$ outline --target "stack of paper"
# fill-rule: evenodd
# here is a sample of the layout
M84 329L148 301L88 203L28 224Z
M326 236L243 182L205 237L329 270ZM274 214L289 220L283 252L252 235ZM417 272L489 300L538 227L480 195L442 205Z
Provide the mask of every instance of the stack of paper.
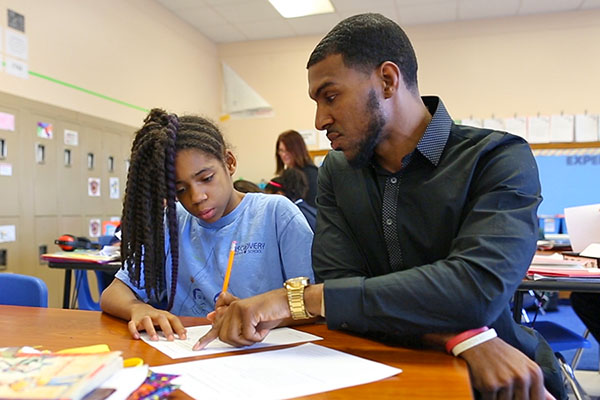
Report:
M591 278L600 278L600 269L594 268L585 268L580 262L563 259L562 254L555 253L549 256L539 255L535 255L528 270L528 276L539 275L549 277L568 277Z

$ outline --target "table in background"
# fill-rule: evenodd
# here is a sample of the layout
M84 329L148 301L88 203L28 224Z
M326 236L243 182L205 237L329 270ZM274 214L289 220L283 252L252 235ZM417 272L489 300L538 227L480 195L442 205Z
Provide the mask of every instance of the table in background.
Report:
M595 292L600 293L600 277L594 281L589 278L561 278L559 279L523 280L515 293L513 301L513 318L517 323L521 323L523 304L523 296L528 290L549 291L565 291L588 292Z
M379 400L392 399L472 399L469 372L464 360L434 350L415 350L391 346L339 331L328 330L323 324L310 324L294 328L317 335L324 339L316 344L403 369L401 374L383 380L363 385L307 396L311 399L352 399L375 398ZM0 306L0 335L2 346L37 346L54 351L67 348L106 343L113 350L121 350L124 358L140 357L151 366L237 354L242 354L265 350L249 350L176 360L172 359L140 340L131 339L126 322L100 312L89 311L9 306ZM206 319L183 317L182 322L187 326L209 323ZM178 399L189 398L184 392L178 391L168 398Z
M63 296L63 308L66 309L70 308L70 298L71 284L72 270L88 270L109 272L114 274L121 266L121 262L118 261L107 263L79 262L70 260L68 261L48 261L49 268L60 269L65 269Z

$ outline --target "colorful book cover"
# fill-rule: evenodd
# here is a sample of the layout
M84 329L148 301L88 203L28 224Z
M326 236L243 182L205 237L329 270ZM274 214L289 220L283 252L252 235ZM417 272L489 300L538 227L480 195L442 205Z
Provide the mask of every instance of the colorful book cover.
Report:
M100 385L122 367L123 362L120 352L109 352L93 354L81 354L77 355L49 353L21 353L18 348L2 348L0 352L0 399L53 399L76 400L80 399Z

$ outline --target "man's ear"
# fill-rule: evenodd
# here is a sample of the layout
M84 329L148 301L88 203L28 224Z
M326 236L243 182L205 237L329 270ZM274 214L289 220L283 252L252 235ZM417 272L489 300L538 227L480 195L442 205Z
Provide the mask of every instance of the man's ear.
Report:
M378 70L379 76L383 85L383 92L384 98L390 98L394 93L398 91L398 87L401 83L401 72L396 64L390 61L386 61L380 65Z
M230 176L233 176L236 171L237 167L237 162L236 158L233 153L229 150L226 150L225 157L225 164Z

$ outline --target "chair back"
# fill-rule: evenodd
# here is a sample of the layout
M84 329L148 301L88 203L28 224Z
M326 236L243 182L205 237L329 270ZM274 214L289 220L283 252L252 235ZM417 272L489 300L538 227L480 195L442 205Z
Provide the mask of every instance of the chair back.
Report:
M0 273L0 304L5 305L13 305L37 307L48 307L48 291L46 283L41 279L36 277L12 273Z
M549 321L538 321L533 324L526 324L539 332L546 340L554 352L557 352L581 348L588 348L592 345L587 339L582 336L559 324Z
M91 293L87 274L87 270L75 270L76 281L76 289L77 297L78 309L82 310L99 311L101 310L99 303L93 299ZM100 294L103 289L98 283ZM97 276L99 271L96 271Z

